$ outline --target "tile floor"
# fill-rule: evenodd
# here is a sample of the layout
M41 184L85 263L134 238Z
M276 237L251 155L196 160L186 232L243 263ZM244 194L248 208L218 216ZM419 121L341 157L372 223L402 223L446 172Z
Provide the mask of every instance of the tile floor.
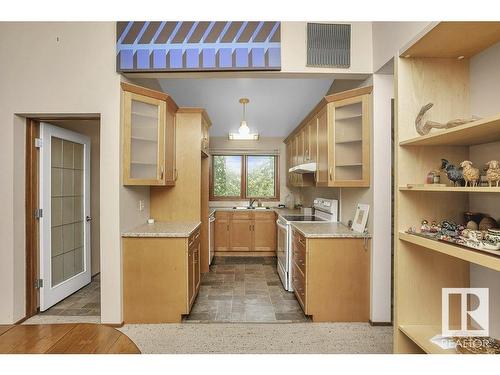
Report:
M200 290L191 312L183 321L187 322L305 322L310 321L303 312L293 293L285 291L282 285L276 270L276 257L217 257L211 267L210 272L202 275Z
M100 316L100 275L98 274L92 278L92 282L81 289L60 302L44 312L40 313L41 316Z

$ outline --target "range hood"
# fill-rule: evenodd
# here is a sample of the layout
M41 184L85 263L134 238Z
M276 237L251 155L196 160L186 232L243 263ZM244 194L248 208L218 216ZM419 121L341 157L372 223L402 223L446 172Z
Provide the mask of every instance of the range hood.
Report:
M298 165L289 169L289 172L297 173L300 174L315 173L317 169L317 164L314 162L310 163L307 163Z

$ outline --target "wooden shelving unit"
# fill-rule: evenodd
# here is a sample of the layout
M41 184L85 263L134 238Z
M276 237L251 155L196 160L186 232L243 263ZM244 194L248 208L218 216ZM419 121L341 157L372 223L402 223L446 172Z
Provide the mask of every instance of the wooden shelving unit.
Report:
M439 131L423 136L416 137L411 139L399 142L400 146L468 146L499 141L500 139L500 115L495 116L475 121L453 128Z
M500 187L407 186L424 182L429 171L439 169L442 157L457 166L462 160L471 160L477 168L482 168L487 161L500 159L500 146L495 143L500 141L500 104L488 112L498 114L447 130L433 130L429 135L419 136L415 129L415 119L422 106L428 103L435 103L426 119L444 123L452 119L472 117L470 57L500 41L500 23L460 22L442 22L402 51L399 58L395 58L395 145L395 181L397 188L395 195L395 283L394 296L395 316L394 353L430 353L434 354L455 353L455 350L443 350L429 340L442 332L442 288L464 288L478 286L471 282L471 264L477 272L500 272L500 255L493 254L407 233L409 227L419 228L423 219L440 221L446 219L463 224L465 211L478 211L486 214L499 215L496 207L500 207ZM460 303L451 303L450 308L451 325L459 325L461 316ZM490 315L490 325L492 319L499 319L498 314ZM490 306L497 295L490 295ZM447 181L444 172L441 178Z
M399 239L422 247L429 250L437 252L476 264L492 269L496 271L500 271L500 253L499 251L498 256L477 250L443 242L403 232L399 232Z
M421 187L419 186L400 186L398 191L405 191L428 192L447 192L470 193L500 193L500 187L459 187L447 186L443 187L439 186L434 187L430 186Z
M432 338L440 334L441 330L441 326L419 325L402 325L398 327L398 330L408 337L411 340L421 349L428 354L456 354L456 351L453 349L443 349L431 341Z

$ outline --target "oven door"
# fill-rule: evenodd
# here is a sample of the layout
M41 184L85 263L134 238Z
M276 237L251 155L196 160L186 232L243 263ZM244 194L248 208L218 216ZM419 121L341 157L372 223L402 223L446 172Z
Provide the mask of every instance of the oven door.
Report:
M278 273L282 281L283 285L286 290L291 290L290 281L289 264L290 260L289 258L290 254L289 247L289 226L277 220L277 265Z

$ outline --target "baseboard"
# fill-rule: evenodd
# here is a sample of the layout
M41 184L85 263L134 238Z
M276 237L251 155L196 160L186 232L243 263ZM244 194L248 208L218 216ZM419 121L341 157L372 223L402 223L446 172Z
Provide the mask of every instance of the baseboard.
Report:
M14 325L18 325L21 324L33 316L37 315L35 314L27 316L26 316L14 323Z
M235 251L215 251L214 256L224 257L228 257L232 256L237 257L269 257L276 256L276 252L274 251L265 251L255 252Z
M123 327L125 323L124 322L123 320L122 322L118 324L119 323L103 323L103 325L104 325L115 328L119 328Z
M370 320L369 319L369 324L372 326L393 326L393 323L391 322L373 322Z

